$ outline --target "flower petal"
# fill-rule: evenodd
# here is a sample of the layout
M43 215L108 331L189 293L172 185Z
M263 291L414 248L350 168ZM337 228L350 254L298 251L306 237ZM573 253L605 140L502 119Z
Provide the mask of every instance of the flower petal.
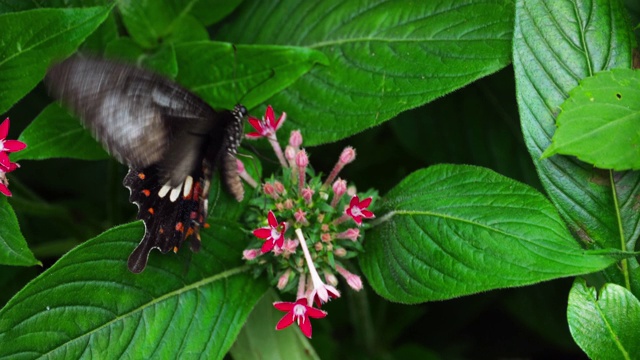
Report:
M275 130L277 130L282 126L286 119L286 114L284 111L280 116L276 122L276 125Z
M253 234L257 237L262 239L266 239L270 237L271 235L271 229L269 228L261 228L253 231Z
M294 321L294 317L293 312L289 312L283 316L276 325L275 329L277 330L281 330L291 325Z
M250 118L249 116L248 121L250 124L258 133L262 133L264 131L262 125L261 121L259 119L251 117Z
M261 250L262 253L266 253L272 250L274 246L274 242L270 240L268 240L263 243Z
M0 184L0 193L4 194L6 196L11 197L12 195L13 194L9 191L8 187L1 183Z
M354 195L351 200L349 206L349 208L351 208L355 206L358 206L360 202L358 196L356 195Z
M362 210L361 211L361 212L364 216L366 218L372 218L376 216L370 211L365 209L364 209Z
M274 129L276 124L275 121L275 117L273 109L271 105L269 105L266 110L265 112L265 116L264 118L266 123Z
M272 211L269 211L268 216L268 222L271 228L275 228L278 227L278 223L276 218Z
M6 140L4 143L4 151L11 152L16 152L24 149L27 145L23 142L16 140Z
M307 315L312 318L323 318L327 316L327 312L313 307L307 307L306 312Z
M274 302L273 305L277 310L284 311L288 312L288 311L292 310L296 303L288 302Z
M263 137L262 135L256 132L253 132L245 134L245 138L253 140L258 139Z
M312 332L311 322L310 322L309 318L305 316L304 320L298 324L302 332L307 338L311 338Z
M10 161L8 156L6 152L0 151L0 166L1 166L6 169L8 169L10 166Z
M363 200L359 203L359 207L362 209L368 207L371 203L373 198L369 197Z
M10 122L9 118L6 118L0 125L0 140L4 140L7 137L9 129L10 123Z

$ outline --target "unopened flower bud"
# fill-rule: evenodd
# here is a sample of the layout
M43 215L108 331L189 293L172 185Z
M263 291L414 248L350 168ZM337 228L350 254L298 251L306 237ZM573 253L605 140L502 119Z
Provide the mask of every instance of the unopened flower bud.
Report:
M299 148L302 144L303 140L300 130L291 131L289 142L289 145L295 148Z
M339 257L343 257L347 255L347 253L346 249L342 248L338 248L333 251L333 252L335 256Z

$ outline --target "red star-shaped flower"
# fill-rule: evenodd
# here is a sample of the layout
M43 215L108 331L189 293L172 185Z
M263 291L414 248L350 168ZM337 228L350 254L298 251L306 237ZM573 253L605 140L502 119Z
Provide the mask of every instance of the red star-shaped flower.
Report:
M269 105L266 110L265 115L262 120L253 117L249 117L248 120L251 125L256 131L246 134L246 137L250 139L257 139L263 137L268 137L273 134L281 127L284 122L286 118L286 113L283 112L277 120L275 119L275 115L272 107Z
M362 218L372 218L376 216L370 211L365 209L371 204L372 198L370 197L360 201L357 195L354 195L351 200L349 206L346 210L346 214L352 217L353 219L358 225L362 225Z
M305 336L311 339L312 331L311 323L309 318L323 318L327 316L326 312L307 305L307 299L303 297L294 302L276 302L273 304L276 309L288 313L276 324L276 330L281 330L291 325L295 321Z
M12 194L8 188L8 182L6 178L5 174L13 171L19 167L18 163L13 163L9 162L8 168L0 164L0 193L6 196L12 196Z
M10 121L7 117L0 125L0 165L7 169L10 167L10 161L7 153L16 152L26 148L26 144L20 141L14 140L6 140L9 131Z
M272 250L275 246L282 247L284 243L284 234L286 230L286 223L282 222L278 223L276 218L272 211L269 211L268 216L268 222L269 226L254 230L253 233L256 237L266 240L261 249L261 253L266 253Z

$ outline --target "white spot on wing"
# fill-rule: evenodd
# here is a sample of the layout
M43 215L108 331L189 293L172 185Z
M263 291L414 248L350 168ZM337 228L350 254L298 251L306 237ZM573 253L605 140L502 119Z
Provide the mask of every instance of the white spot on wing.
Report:
M175 188L172 189L170 195L170 200L171 202L175 202L178 198L182 189L182 184L181 184Z
M186 197L189 195L192 189L193 182L193 178L191 176L187 176L184 183L183 196Z
M161 188L158 194L159 197L162 198L167 195L167 194L171 188L168 183Z

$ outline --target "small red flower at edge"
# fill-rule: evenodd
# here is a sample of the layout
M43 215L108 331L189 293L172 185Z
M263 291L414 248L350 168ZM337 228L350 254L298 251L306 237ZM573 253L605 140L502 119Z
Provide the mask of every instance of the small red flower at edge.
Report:
M254 230L253 233L255 236L261 239L266 239L266 240L261 249L261 253L266 253L272 250L275 246L282 247L284 243L284 234L286 230L286 223L284 222L278 223L276 218L272 211L269 211L268 216L268 225L270 226Z
M16 163L12 163L10 162L8 167L4 167L4 166L0 164L0 193L6 196L12 196L12 194L8 188L8 183L6 179L5 174L13 171L19 167L20 166Z
M281 127L284 122L286 118L286 113L283 112L277 120L275 120L275 115L272 107L269 105L266 110L265 115L262 120L252 117L248 118L249 123L253 126L256 131L246 134L246 137L250 139L257 139L261 137L268 137L273 134Z
M348 208L346 209L346 213L353 218L353 219L358 225L362 225L362 218L371 218L375 217L373 213L365 209L371 204L372 198L370 197L360 201L357 195L354 195L351 200Z
M9 158L8 153L12 152L16 152L22 150L26 148L26 144L20 141L16 140L6 140L9 131L10 121L7 117L0 125L0 165L4 167L4 169L8 169L11 167Z
M295 321L305 336L311 339L312 331L311 323L309 318L323 318L327 316L327 312L311 307L307 305L307 299L303 297L297 300L295 303L291 302L276 302L273 304L276 309L282 311L287 312L276 325L276 330L281 330L291 325Z

